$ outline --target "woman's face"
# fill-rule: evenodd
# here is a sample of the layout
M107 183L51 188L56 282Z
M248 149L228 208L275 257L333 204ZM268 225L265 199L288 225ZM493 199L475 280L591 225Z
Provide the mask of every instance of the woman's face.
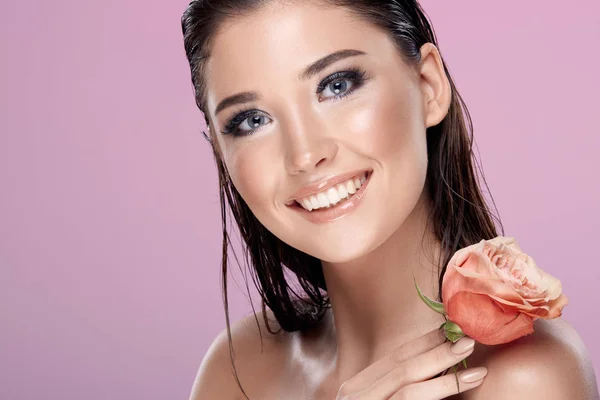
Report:
M405 64L387 34L340 7L331 8L311 3L283 5L275 2L255 12L226 22L215 37L206 70L208 119L233 183L254 214L272 233L293 247L327 262L343 262L358 258L379 246L401 226L417 204L423 192L427 168L426 128L441 122L450 102L443 103L445 78L436 48L424 46L421 54L431 52L423 66L412 68ZM341 51L341 57L314 64L318 60ZM246 92L224 106L218 106L226 99Z

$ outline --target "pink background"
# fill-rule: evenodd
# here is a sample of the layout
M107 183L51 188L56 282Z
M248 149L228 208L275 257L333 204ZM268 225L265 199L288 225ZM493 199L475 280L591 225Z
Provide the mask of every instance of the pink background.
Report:
M225 327L219 281L220 229L216 173L209 147L202 137L201 115L196 109L178 21L188 1L40 1L3 0L0 6L0 291L0 398L8 400L35 399L187 399L196 370L214 336ZM600 2L595 0L563 2L533 1L427 1L422 3L434 22L444 56L473 115L477 143L486 175L508 235L515 237L540 266L559 277L571 301L563 316L582 334L596 367L600 369L600 345L597 341L597 296L600 279L597 234L600 225L598 177L600 69ZM232 286L231 315L234 321L251 311L239 271Z

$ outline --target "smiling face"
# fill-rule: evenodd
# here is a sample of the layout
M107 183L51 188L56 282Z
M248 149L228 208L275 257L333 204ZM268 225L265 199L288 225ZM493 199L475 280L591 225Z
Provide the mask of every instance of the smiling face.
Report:
M424 58L422 70L406 65L391 38L383 31L340 7L327 7L313 3L285 5L275 2L249 14L226 21L215 37L206 70L207 116L232 182L259 221L276 236L293 247L325 261L342 262L358 258L379 246L397 230L411 213L423 194L427 168L426 128L442 121L449 102L438 102L444 95L441 84L436 88L436 74L441 75L435 47L421 50L432 54ZM324 190L333 184L336 190Z

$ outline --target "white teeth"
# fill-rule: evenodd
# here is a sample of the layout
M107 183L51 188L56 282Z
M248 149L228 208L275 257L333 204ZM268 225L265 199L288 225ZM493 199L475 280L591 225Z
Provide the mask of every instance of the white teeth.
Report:
M308 211L312 211L313 207L312 208L311 202L310 200L305 198L305 199L302 200L302 203L304 206Z
M350 197L357 192L360 187L366 182L366 174L362 174L361 176L352 178L345 182L337 185L317 194L309 196L298 201L299 204L308 211L330 207L338 203L342 200Z
M347 192L350 194L354 194L356 191L356 187L353 180L349 180L346 185Z
M325 207L329 205L329 201L327 197L324 193L318 193L317 196L317 198L319 202L319 207L321 208Z
M348 192L345 186L346 185L341 184L336 186L338 192L340 197L341 198L343 199L348 197Z
M337 203L341 200L339 195L338 192L335 187L331 187L327 192L327 196L330 204L332 204L332 205Z
M320 207L319 202L316 197L315 195L309 197L309 200L312 207L312 209L316 209ZM310 209L309 211L311 211Z

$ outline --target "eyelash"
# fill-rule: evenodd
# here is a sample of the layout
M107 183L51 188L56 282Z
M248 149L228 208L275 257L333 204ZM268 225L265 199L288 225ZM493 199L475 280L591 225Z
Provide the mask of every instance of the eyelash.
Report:
M366 71L360 68L353 67L347 70L336 72L323 79L318 85L316 90L316 94L320 94L332 83L339 81L348 80L352 82L352 87L344 93L331 97L337 101L349 95L362 86L367 80L365 77ZM259 115L257 110L249 108L246 108L238 111L233 117L228 120L222 133L224 135L243 136L247 136L255 132L258 128L247 131L240 131L239 126L250 117L253 116Z

